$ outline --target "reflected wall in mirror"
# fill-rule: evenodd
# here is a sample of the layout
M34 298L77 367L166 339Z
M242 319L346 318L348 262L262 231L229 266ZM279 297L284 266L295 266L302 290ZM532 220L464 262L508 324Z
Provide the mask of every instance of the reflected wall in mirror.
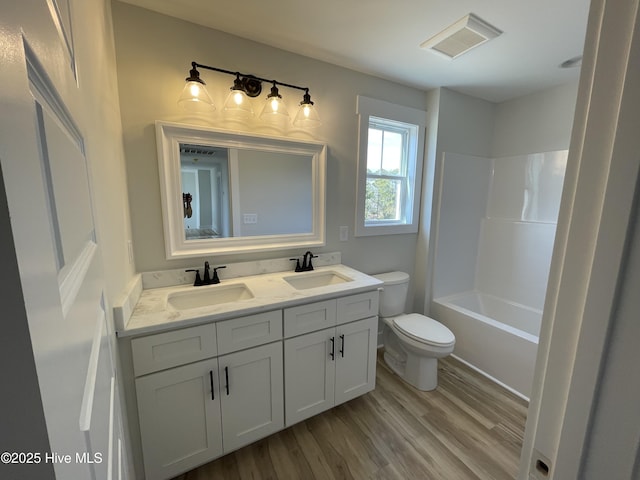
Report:
M166 253L168 259L220 253L237 253L324 245L326 146L321 143L277 137L241 133L157 121L156 125Z

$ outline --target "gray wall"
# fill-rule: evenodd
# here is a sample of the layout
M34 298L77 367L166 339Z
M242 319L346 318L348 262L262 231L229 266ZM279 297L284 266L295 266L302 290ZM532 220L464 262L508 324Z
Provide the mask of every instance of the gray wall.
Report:
M497 105L495 112L495 126L493 131L491 149L491 156L495 158L541 152L545 152L568 149L576 103L578 83L575 82L549 89Z
M309 87L323 122L315 138L328 143L327 186L327 244L317 252L341 251L344 263L368 273L375 273L393 269L402 269L412 274L417 235L413 234L360 238L352 238L355 213L355 194L357 159L357 135L356 96L360 94L416 108L426 108L426 92L290 53L121 3L114 1L114 25L117 54L117 63L136 262L137 271L163 270L197 264L204 259L166 261L165 257L154 127L154 120L172 121L263 133L278 133L253 124L231 123L222 116L221 108L234 78L228 75L203 71L202 76L213 99L220 106L210 118L196 118L185 115L176 104L192 61ZM275 256L271 253L218 257L217 262L245 261ZM301 99L296 91L283 88L281 92L291 111ZM347 242L339 242L339 226L349 226L350 237ZM307 133L289 131L289 135L309 139ZM293 256L301 251L281 251L281 256Z

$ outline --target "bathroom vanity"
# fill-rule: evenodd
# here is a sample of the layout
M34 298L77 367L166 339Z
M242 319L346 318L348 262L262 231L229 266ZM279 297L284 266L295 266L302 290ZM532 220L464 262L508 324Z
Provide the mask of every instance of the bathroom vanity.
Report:
M145 478L152 480L170 478L367 392L375 388L375 374L379 280L340 264L321 267L311 272L277 272L231 278L219 284L199 287L182 285L144 290L125 328L118 332L128 393L129 417L134 448L138 442L144 461Z

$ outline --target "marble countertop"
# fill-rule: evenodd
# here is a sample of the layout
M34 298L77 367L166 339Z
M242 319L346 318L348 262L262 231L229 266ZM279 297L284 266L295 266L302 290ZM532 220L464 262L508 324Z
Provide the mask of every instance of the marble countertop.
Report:
M374 290L382 286L382 281L341 264L318 267L313 271L296 273L289 271L239 277L223 281L217 285L200 286L184 285L149 289L143 291L125 328L118 331L118 337L136 336L142 334L155 333L282 308ZM253 294L252 298L236 301L180 310L173 307L169 302L169 296L177 293L188 292L203 292L207 290L213 295L222 288L227 288L236 284L244 284ZM317 275L323 272L334 272L352 280L345 282L298 290L291 285L283 278Z

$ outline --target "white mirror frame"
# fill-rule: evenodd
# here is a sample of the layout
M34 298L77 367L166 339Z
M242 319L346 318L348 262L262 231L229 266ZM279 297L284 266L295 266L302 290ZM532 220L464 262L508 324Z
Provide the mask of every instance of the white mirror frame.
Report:
M325 246L325 236L326 145L318 142L257 134L242 133L199 126L156 121L156 130L166 258L175 259L220 254L230 254ZM182 198L179 145L183 143L221 146L227 148L249 148L272 152L280 152L308 156L312 158L312 229L311 233L237 237L189 240L185 240L183 217L183 206L179 200L168 201Z

